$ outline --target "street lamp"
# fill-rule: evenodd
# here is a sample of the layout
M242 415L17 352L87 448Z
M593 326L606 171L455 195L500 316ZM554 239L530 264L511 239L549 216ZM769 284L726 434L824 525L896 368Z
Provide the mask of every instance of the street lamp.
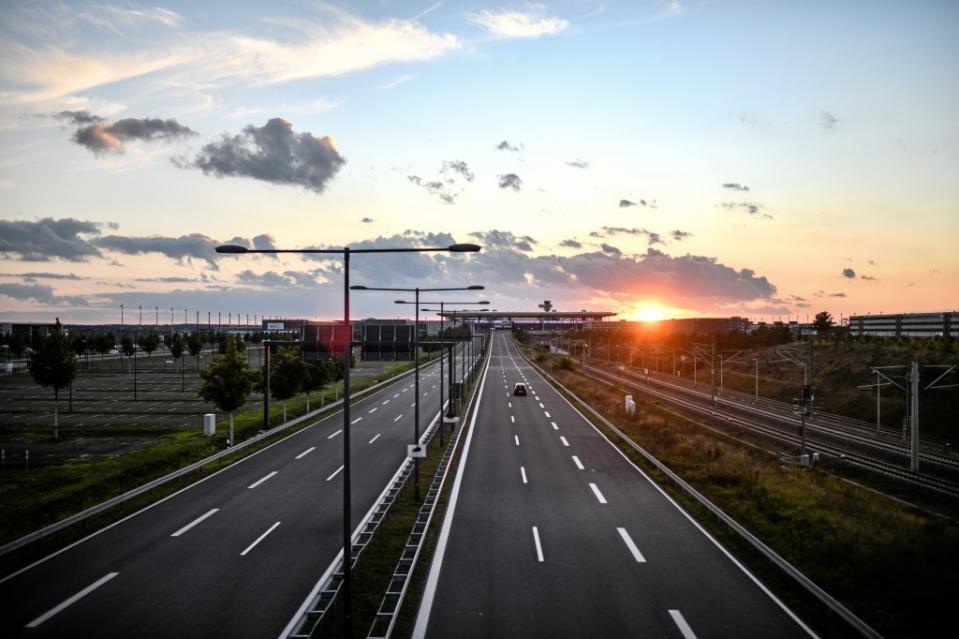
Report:
M452 252L456 253L477 252L482 248L475 244L454 244L447 247L371 248L352 249L348 246L340 249L252 249L238 245L225 245L216 247L216 253L234 255L254 253L280 254L285 253L342 255L344 262L344 321L348 334L347 346L344 351L344 356L343 451L344 467L342 524L343 540L343 556L342 565L344 596L344 636L348 639L352 636L351 597L352 543L350 526L351 522L350 421L350 365L352 346L352 333L349 308L349 275L350 255L356 253L409 253L432 252Z
M445 385L444 361L446 340L443 335L444 323L443 309L446 303L453 303L448 301L420 301L424 304L438 304L440 307L439 311L440 319L440 408L441 421L445 419L443 408L443 397L446 392ZM452 419L452 401L453 363L453 355L455 348L451 348L450 353L450 369L449 373L450 387L449 415ZM457 301L456 304L465 304L488 305L490 302L486 300L475 302L465 302ZM440 421L440 446L443 447L444 422ZM396 300L395 304L413 304L413 302L401 300ZM436 312L435 309L419 308L424 312Z
M413 292L415 296L414 357L414 382L415 386L414 415L414 445L419 444L419 404L420 400L419 389L419 316L420 292L439 292L484 290L484 286L478 285L472 285L465 287L419 288L398 288L370 287L359 285L351 286L351 290L399 292ZM419 458L414 458L414 496L416 501L420 501L420 485ZM407 303L397 299L396 303Z

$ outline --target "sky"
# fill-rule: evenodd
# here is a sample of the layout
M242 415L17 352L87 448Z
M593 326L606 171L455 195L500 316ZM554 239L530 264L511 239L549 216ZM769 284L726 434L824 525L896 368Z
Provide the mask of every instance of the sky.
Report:
M331 318L342 314L342 264L313 256L218 256L212 249L223 242L265 248L411 247L478 242L480 254L357 255L351 262L351 283L396 288L485 285L482 294L446 293L448 301L488 299L497 310L531 310L548 298L558 310L608 310L625 319L744 315L756 320L801 319L826 309L834 315L959 309L959 2L903 2L735 0L531 3L393 2L2 2L0 28L0 321L116 322L123 304L129 321L174 313ZM394 293L354 293L353 316L405 317Z

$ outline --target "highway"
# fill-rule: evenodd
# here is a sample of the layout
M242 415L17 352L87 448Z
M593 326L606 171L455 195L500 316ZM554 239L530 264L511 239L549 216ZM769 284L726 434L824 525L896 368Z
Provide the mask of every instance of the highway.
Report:
M30 566L0 580L0 598L3 602L0 633L4 637L122 636L139 637L276 637L290 620L319 577L334 560L342 546L342 414L338 412ZM352 486L352 527L356 526L372 506L406 456L406 445L413 440L413 376L406 376L356 401L351 410ZM438 363L421 370L421 433L437 414L440 401Z
M499 331L494 338L489 364L482 378L479 403L467 437L416 622L414 637L738 637L813 637L813 632L732 557L526 363L506 335ZM510 394L515 382L526 382L532 390L526 398Z

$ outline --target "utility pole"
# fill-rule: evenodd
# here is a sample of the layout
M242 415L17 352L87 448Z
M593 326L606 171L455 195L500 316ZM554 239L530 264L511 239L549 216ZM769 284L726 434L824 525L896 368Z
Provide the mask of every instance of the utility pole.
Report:
M879 431L881 427L881 406L880 402L881 394L880 381L880 377L878 371L876 371L876 412L877 410L876 419L876 423L877 431Z
M911 453L910 462L910 467L913 472L918 472L919 468L919 460L918 456L919 446L919 363L914 360L911 365L910 380L910 416L909 420L910 424Z
M755 400L758 401L759 395L759 362L758 358L754 358L755 368Z
M710 373L711 393L711 402L714 407L716 403L715 365L715 356L716 352L715 343L715 336L711 343Z

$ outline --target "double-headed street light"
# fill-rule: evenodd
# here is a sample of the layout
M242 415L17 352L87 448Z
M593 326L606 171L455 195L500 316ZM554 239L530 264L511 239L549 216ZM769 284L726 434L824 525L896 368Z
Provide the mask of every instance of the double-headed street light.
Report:
M360 285L351 286L351 290L399 292L415 292L415 302L414 355L415 382L414 419L414 445L419 445L419 403L420 399L419 388L419 316L420 292L476 291L485 289L480 285L474 285L463 287L423 288L416 287L409 288L369 287ZM416 501L420 500L420 485L419 458L414 457L414 494ZM407 303L398 299L396 303Z
M248 254L253 253L284 254L288 253L342 255L344 262L344 322L348 336L347 344L344 352L343 449L343 481L342 548L343 556L342 564L344 599L344 636L348 638L352 636L351 602L352 568L350 440L350 369L352 345L352 328L350 323L349 268L351 254L386 253L452 252L457 253L476 252L480 250L480 246L473 244L454 244L447 247L362 248L352 249L348 247L337 249L252 249L239 245L223 245L216 248L216 253L227 254Z

